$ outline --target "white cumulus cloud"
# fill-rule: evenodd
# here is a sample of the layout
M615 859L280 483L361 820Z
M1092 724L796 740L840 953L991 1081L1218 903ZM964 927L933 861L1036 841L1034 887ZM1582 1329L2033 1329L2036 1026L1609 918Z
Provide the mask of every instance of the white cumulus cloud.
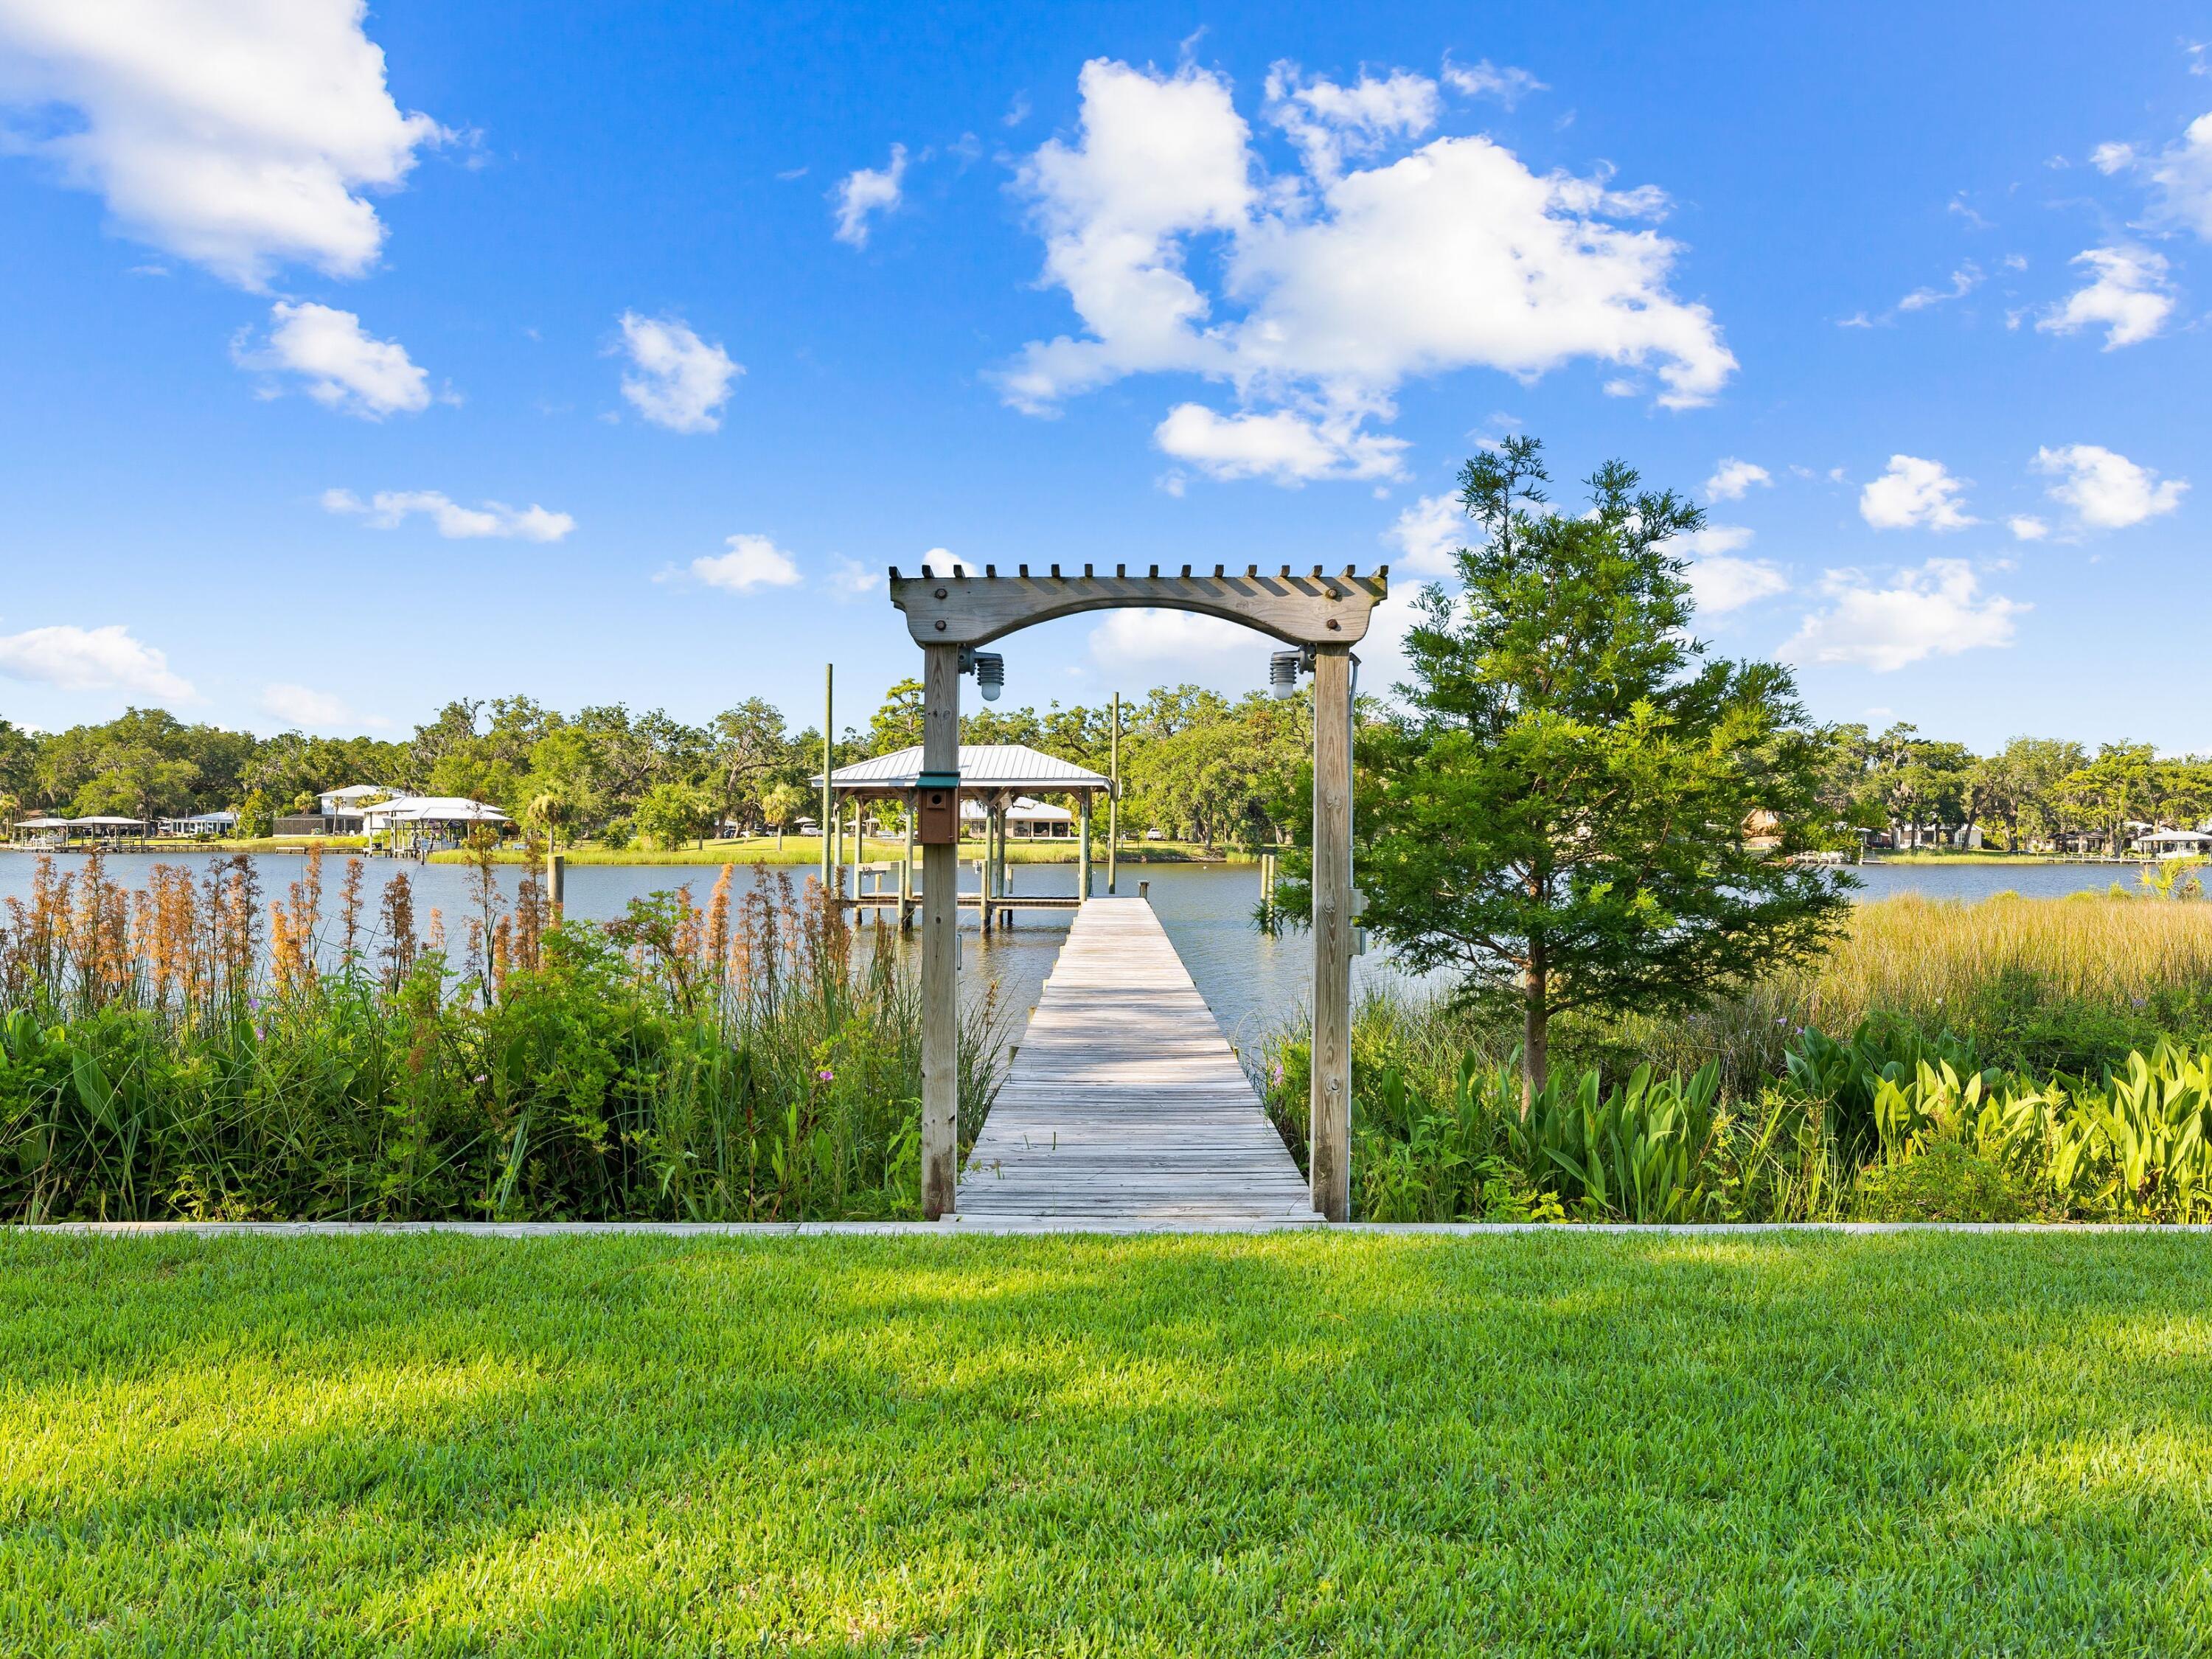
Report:
M1883 475L1863 486L1859 507L1864 521L1875 529L1923 527L1940 532L1963 529L1979 521L1965 513L1960 498L1965 485L1936 461L1893 453Z
M1778 653L1793 661L1863 665L1878 672L1893 672L1929 657L1954 655L1974 648L2008 647L2014 641L2015 618L2032 607L1996 594L1984 593L1974 569L1963 560L1937 558L1916 569L1899 570L1889 587L1876 586L1856 570L1828 571L1822 583L1829 608L1806 617L1798 632Z
M329 409L379 421L393 413L419 413L433 401L427 372L414 363L398 342L376 339L366 332L357 314L315 303L277 301L272 307L269 333L256 345L241 337L234 346L234 357L241 368L299 377L309 396Z
M2160 154L2149 173L2162 216L2193 228L2199 237L2212 242L2212 112L2192 120L2179 141Z
M1395 477L1401 473L1400 454L1407 446L1403 440L1360 431L1354 419L1336 415L1311 418L1286 410L1224 416L1198 404L1182 404L1173 409L1155 431L1155 442L1163 452L1194 465L1219 480L1263 477L1287 486L1321 477Z
M908 164L908 153L903 143L893 143L885 169L859 169L846 176L830 192L837 222L835 238L857 248L866 246L872 216L895 211L902 198L902 178Z
M1717 464L1715 474L1706 481L1705 488L1709 501L1716 501L1741 499L1752 485L1771 486L1771 475L1765 467L1732 457L1723 459Z
M0 0L0 103L16 112L0 144L41 158L70 185L100 194L119 232L198 263L230 282L258 290L279 264L301 261L337 276L360 275L375 262L386 232L368 196L398 186L414 164L417 149L445 136L428 115L402 112L386 89L383 52L364 34L365 0Z
M1347 158L1376 156L1392 141L1415 138L1436 125L1443 106L1436 82L1401 70L1378 79L1364 72L1349 88L1324 78L1307 79L1296 64L1280 61L1271 68L1264 86L1266 117L1298 147L1314 179L1326 182L1340 177Z
M509 538L545 543L559 542L573 531L575 522L571 515L535 505L519 509L497 501L485 501L474 507L463 507L440 491L379 491L365 501L349 490L336 489L325 491L321 501L325 510L334 514L362 515L374 528L394 529L413 514L428 516L441 536L448 538Z
M0 674L21 681L47 684L66 691L111 691L173 702L197 702L198 695L190 682L170 670L165 653L135 638L123 624L89 629L70 625L46 626L0 637Z
M1423 575L1449 575L1456 573L1455 552L1474 539L1468 535L1469 523L1462 498L1454 493L1425 496L1402 510L1386 536L1401 550L1397 566Z
M2081 526L2099 530L2125 528L2175 511L2190 485L2181 479L2161 479L2156 472L2100 445L2078 444L2039 448L2032 464L2037 471L2057 479L2045 491L2051 499L2069 508Z
M1717 554L1692 559L1683 574L1690 585L1697 611L1707 615L1722 615L1789 591L1789 578L1770 562Z
M1229 385L1241 407L1227 422L1287 411L1327 441L1299 446L1310 476L1379 476L1381 451L1358 447L1367 424L1393 418L1395 393L1407 378L1483 366L1529 380L1578 357L1654 376L1660 404L1682 407L1710 401L1736 367L1709 311L1671 291L1678 246L1650 229L1615 223L1662 210L1663 193L1613 189L1609 178L1534 173L1510 150L1484 137L1428 137L1438 118L1434 83L1401 70L1342 85L1279 64L1270 75L1264 112L1290 136L1304 161L1296 173L1270 176L1224 76L1193 67L1167 76L1099 58L1082 70L1079 135L1045 143L1022 165L1018 181L1044 244L1044 280L1066 292L1082 331L1030 344L998 377L1007 401L1031 413L1049 413L1069 398L1133 374L1191 372ZM1279 480L1296 461L1247 471ZM1185 416L1193 438L1226 437Z
M2009 517L2007 521L2009 531L2015 538L2023 541L2039 541L2045 539L2050 533L2048 524L2041 518L2030 514L2021 514Z
M684 434L719 430L720 410L728 398L732 382L744 372L718 343L708 343L679 318L651 319L627 311L618 319L623 337L619 349L627 356L631 368L622 378L622 393L647 422Z
M1200 679L1220 672L1240 659L1250 659L1255 678L1264 672L1265 654L1278 644L1238 623L1177 610L1113 610L1089 635L1092 659L1103 667L1133 672L1170 669L1178 674Z
M2167 278L2168 263L2163 256L2142 247L2117 246L2087 250L2075 257L2073 264L2085 268L2093 277L2089 283L2045 311L2034 324L2039 331L2069 335L2092 326L2106 330L2106 351L2147 340L2160 332L2177 305Z
M1790 590L1789 578L1771 562L1735 556L1754 539L1751 528L1735 525L1710 525L1700 530L1668 540L1665 551L1686 561L1682 577L1689 583L1697 611L1708 616L1723 615Z
M793 557L765 535L741 533L726 538L727 552L696 558L690 566L690 575L705 585L743 593L759 588L796 586L803 579Z

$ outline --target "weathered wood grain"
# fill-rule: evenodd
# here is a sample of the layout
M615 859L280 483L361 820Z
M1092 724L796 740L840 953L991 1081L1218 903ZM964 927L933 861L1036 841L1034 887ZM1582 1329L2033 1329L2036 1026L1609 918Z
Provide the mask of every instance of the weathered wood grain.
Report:
M957 1203L957 846L934 843L923 848L922 942L922 1202L925 1218L937 1220ZM951 772L957 770L960 694L957 647L932 644L925 648L924 771Z
M1146 900L1103 896L1082 904L1022 1037L1013 1063L963 1171L957 1199L961 1220L996 1224L1176 1223L1196 1225L1291 1224L1317 1222L1307 1187L1216 1022Z
M1100 608L1176 608L1239 623L1293 645L1349 646L1364 636L1372 607L1387 595L1388 571L1296 574L1285 565L1278 574L1251 565L1241 574L1217 566L1214 574L1164 575L1153 566L1148 574L1132 575L1121 565L1110 574L1093 574L1092 567L1020 566L1015 574L972 574L906 576L893 568L889 585L892 603L906 613L910 633L918 644L981 645L1036 623Z

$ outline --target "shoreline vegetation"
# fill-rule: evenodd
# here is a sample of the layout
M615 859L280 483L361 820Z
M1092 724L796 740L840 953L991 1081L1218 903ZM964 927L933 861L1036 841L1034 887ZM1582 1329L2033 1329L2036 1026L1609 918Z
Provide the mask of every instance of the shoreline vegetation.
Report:
M2002 895L1974 902L1904 895L1859 905L1829 955L1784 970L1684 1018L1565 1016L1555 1027L1551 1086L1522 1115L1516 1031L1509 1023L1414 995L1370 993L1354 1012L1352 1151L1356 1209L1364 1219L1892 1220L2101 1220L2161 1222L2212 1219L2212 904L2086 892L2059 900ZM1258 1068L1269 1112L1304 1164L1308 1062L1304 1036L1285 1030L1264 1045Z
M410 874L399 868L373 893L361 859L333 872L312 852L286 892L266 903L254 866L239 855L200 872L164 865L136 892L111 880L98 854L65 871L42 862L30 898L7 900L0 934L0 1219L882 1218L919 1215L921 1022L918 991L898 952L847 926L814 884L777 876L733 896L727 867L702 905L688 888L635 900L609 924L562 920L531 873L511 901L483 861L461 913L418 912ZM962 1122L973 1134L995 1089L1005 1034L988 995L964 1013L960 1044Z
M880 1218L917 1214L920 1036L915 988L879 931L847 927L803 877L767 872L750 894L655 892L604 926L554 918L532 871L511 900L480 856L465 914L418 913L405 868L369 890L372 864L311 854L272 903L243 856L199 872L165 865L137 892L112 880L100 857L42 864L33 893L0 915L0 1215L9 1219ZM2212 1209L2212 904L2087 893L2063 900L1890 898L1856 906L1833 951L1679 1018L1565 1013L1555 1022L1552 1073L1523 1115L1512 1024L1406 994L1370 994L1356 1012L1353 1046L1355 1216L1366 1219L2201 1219ZM1280 1032L1250 1060L1268 1112L1303 1158L1307 1074L1304 1035ZM988 997L963 1031L963 1139L981 1127L1010 1033Z

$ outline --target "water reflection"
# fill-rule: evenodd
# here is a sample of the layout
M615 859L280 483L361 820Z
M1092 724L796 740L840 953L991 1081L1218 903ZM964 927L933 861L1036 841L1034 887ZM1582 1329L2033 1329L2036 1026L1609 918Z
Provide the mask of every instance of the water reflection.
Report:
M1118 890L1133 896L1145 882L1154 909L1232 1044L1249 1048L1267 1031L1299 1018L1309 1000L1312 945L1304 932L1263 935L1251 920L1259 893L1255 866L1123 865ZM2008 890L2039 898L2136 884L2132 866L1923 866L1892 865L1860 867L1863 900L1905 892L1972 900ZM1018 1024L1035 1002L1066 929L1065 912L1018 912L1013 927L986 938L969 911L963 915L963 994L974 998L995 983L1000 1002ZM702 906L722 871L720 866L580 866L567 872L569 914L598 921L615 918L633 899L688 886ZM472 906L470 867L455 864L404 865L380 860L368 863L369 907L390 875L404 869L414 884L418 927L437 908L455 936ZM1016 895L1072 896L1076 889L1073 866L1015 866L1011 870ZM112 878L140 888L156 862L202 866L204 858L123 854L107 860ZM255 855L264 898L278 896L298 877L301 861L295 855ZM32 856L0 854L0 899L27 897L34 868ZM1355 961L1356 982L1403 981L1380 955ZM334 914L342 860L333 854L325 870L325 914ZM786 878L801 890L811 870L785 866L766 872L771 884ZM731 874L733 896L752 890L755 872L741 866ZM520 866L502 866L499 879L510 898L520 878ZM893 928L880 935L890 949L908 948ZM82 868L81 858L58 860L63 871ZM1095 890L1103 892L1103 863Z

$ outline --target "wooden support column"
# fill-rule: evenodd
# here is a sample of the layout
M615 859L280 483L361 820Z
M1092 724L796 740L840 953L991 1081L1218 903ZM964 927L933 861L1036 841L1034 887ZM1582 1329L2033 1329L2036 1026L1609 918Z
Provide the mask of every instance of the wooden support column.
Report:
M1010 811L1012 798L1008 796L1000 809L998 861L999 894L1001 899L1010 897L1012 893L1010 846L1011 829ZM999 920L1001 931L1011 928L1012 922L1012 907L1001 908Z
M904 811L904 840L898 884L899 899L898 923L901 933L910 931L913 925L913 861L915 850L915 812L914 801L909 798Z
M955 843L925 846L922 902L922 1058L921 1198L925 1218L935 1221L956 1208L958 1062L957 1054L959 938L957 927L958 846ZM959 647L925 642L923 771L957 773L959 760Z
M1109 767L1106 891L1109 896L1116 891L1118 843L1119 747L1121 727L1120 696L1117 690L1112 697L1109 737Z
M994 920L993 902L996 896L995 836L998 810L995 803L987 799L985 807L982 853L979 864L979 911L981 931L987 935L994 932Z
M1080 794L1078 900L1086 900L1091 895L1091 792L1086 791Z
M1323 646L1316 651L1312 886L1314 959L1310 1139L1313 1207L1330 1222L1349 1219L1348 1130L1351 1092L1351 966L1354 925L1352 866L1351 657L1347 647Z
M826 665L824 713L822 738L823 750L823 785L817 819L818 832L821 837L821 884L825 899L833 892L831 836L835 800L831 779L835 761L834 739L834 665Z

